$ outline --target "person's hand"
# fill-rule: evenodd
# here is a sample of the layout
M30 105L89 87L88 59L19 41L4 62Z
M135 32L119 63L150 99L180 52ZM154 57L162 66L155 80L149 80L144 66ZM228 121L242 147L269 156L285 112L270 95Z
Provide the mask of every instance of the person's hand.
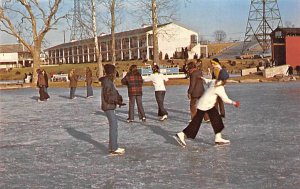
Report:
M187 99L191 99L191 94L188 93L187 97L189 98Z
M234 104L234 106L238 108L239 106L240 108L240 102L239 101L235 101Z
M121 103L120 105L119 103L119 108L121 108L121 107L126 105L126 103Z

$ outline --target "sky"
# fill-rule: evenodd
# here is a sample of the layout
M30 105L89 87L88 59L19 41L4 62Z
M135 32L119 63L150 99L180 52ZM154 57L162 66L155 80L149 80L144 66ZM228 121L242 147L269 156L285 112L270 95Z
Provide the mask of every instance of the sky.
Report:
M245 34L248 18L251 0L190 0L190 3L184 3L183 0L178 0L178 11L176 15L177 18L175 22L182 26L195 31L199 34L201 39L213 41L213 33L217 30L222 30L226 32L227 36L226 40L242 40ZM284 24L288 21L295 25L295 27L300 28L300 0L278 0L278 4L283 24ZM122 22L117 29L119 31L124 31L141 27L141 22L129 13L132 7L127 4L125 4L121 17L122 17ZM49 47L63 43L64 35L63 29L67 27L63 23L57 26L57 30L50 31L46 36L47 40L50 42ZM0 32L0 44L16 43L16 38L9 36L2 32ZM70 9L73 5L73 0L64 0L63 3L62 10ZM68 42L70 35L70 31L65 31L66 42ZM103 28L103 33L108 33L108 28Z

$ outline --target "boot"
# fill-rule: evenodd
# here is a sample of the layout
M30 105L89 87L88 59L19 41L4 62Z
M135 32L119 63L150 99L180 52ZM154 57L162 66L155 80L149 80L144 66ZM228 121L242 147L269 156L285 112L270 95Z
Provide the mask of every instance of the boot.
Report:
M177 133L175 136L172 137L179 143L177 144L181 145L183 147L187 146L186 145L185 139L186 137L184 133L182 132Z
M222 138L222 137L221 133L217 133L215 136L215 144L219 145L228 144L230 143L230 141Z

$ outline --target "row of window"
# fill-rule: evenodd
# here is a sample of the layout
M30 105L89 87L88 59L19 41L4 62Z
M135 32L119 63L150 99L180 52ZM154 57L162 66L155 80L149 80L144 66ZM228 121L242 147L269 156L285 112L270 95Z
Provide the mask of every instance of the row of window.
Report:
M82 63L95 62L96 60L95 55L93 54L88 54L90 55L76 56L65 56L49 57L49 60L50 64L67 63L67 64L72 63ZM120 51L116 51L116 59L117 61L124 60L130 60L135 59L133 60L142 59L146 59L147 57L147 50L145 47L138 52L138 50L133 50L129 51L129 50ZM102 60L105 61L110 61L112 56L110 52L108 53L102 52Z

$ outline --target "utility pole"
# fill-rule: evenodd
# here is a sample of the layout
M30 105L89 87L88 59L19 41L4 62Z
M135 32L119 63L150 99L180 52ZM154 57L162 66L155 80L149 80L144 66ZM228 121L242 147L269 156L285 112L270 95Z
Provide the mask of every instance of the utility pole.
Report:
M278 7L277 0L251 0L251 2L248 19L246 30L243 47L243 52L247 50L249 47L250 42L254 39L258 42L264 53L270 49L271 44L271 40L270 36L271 32L277 28L282 26L282 22L279 9Z
M74 5L72 25L70 39L70 41L79 40L83 39L83 29L81 25L82 22L83 24L82 18L81 20L81 15L80 0L74 0Z

